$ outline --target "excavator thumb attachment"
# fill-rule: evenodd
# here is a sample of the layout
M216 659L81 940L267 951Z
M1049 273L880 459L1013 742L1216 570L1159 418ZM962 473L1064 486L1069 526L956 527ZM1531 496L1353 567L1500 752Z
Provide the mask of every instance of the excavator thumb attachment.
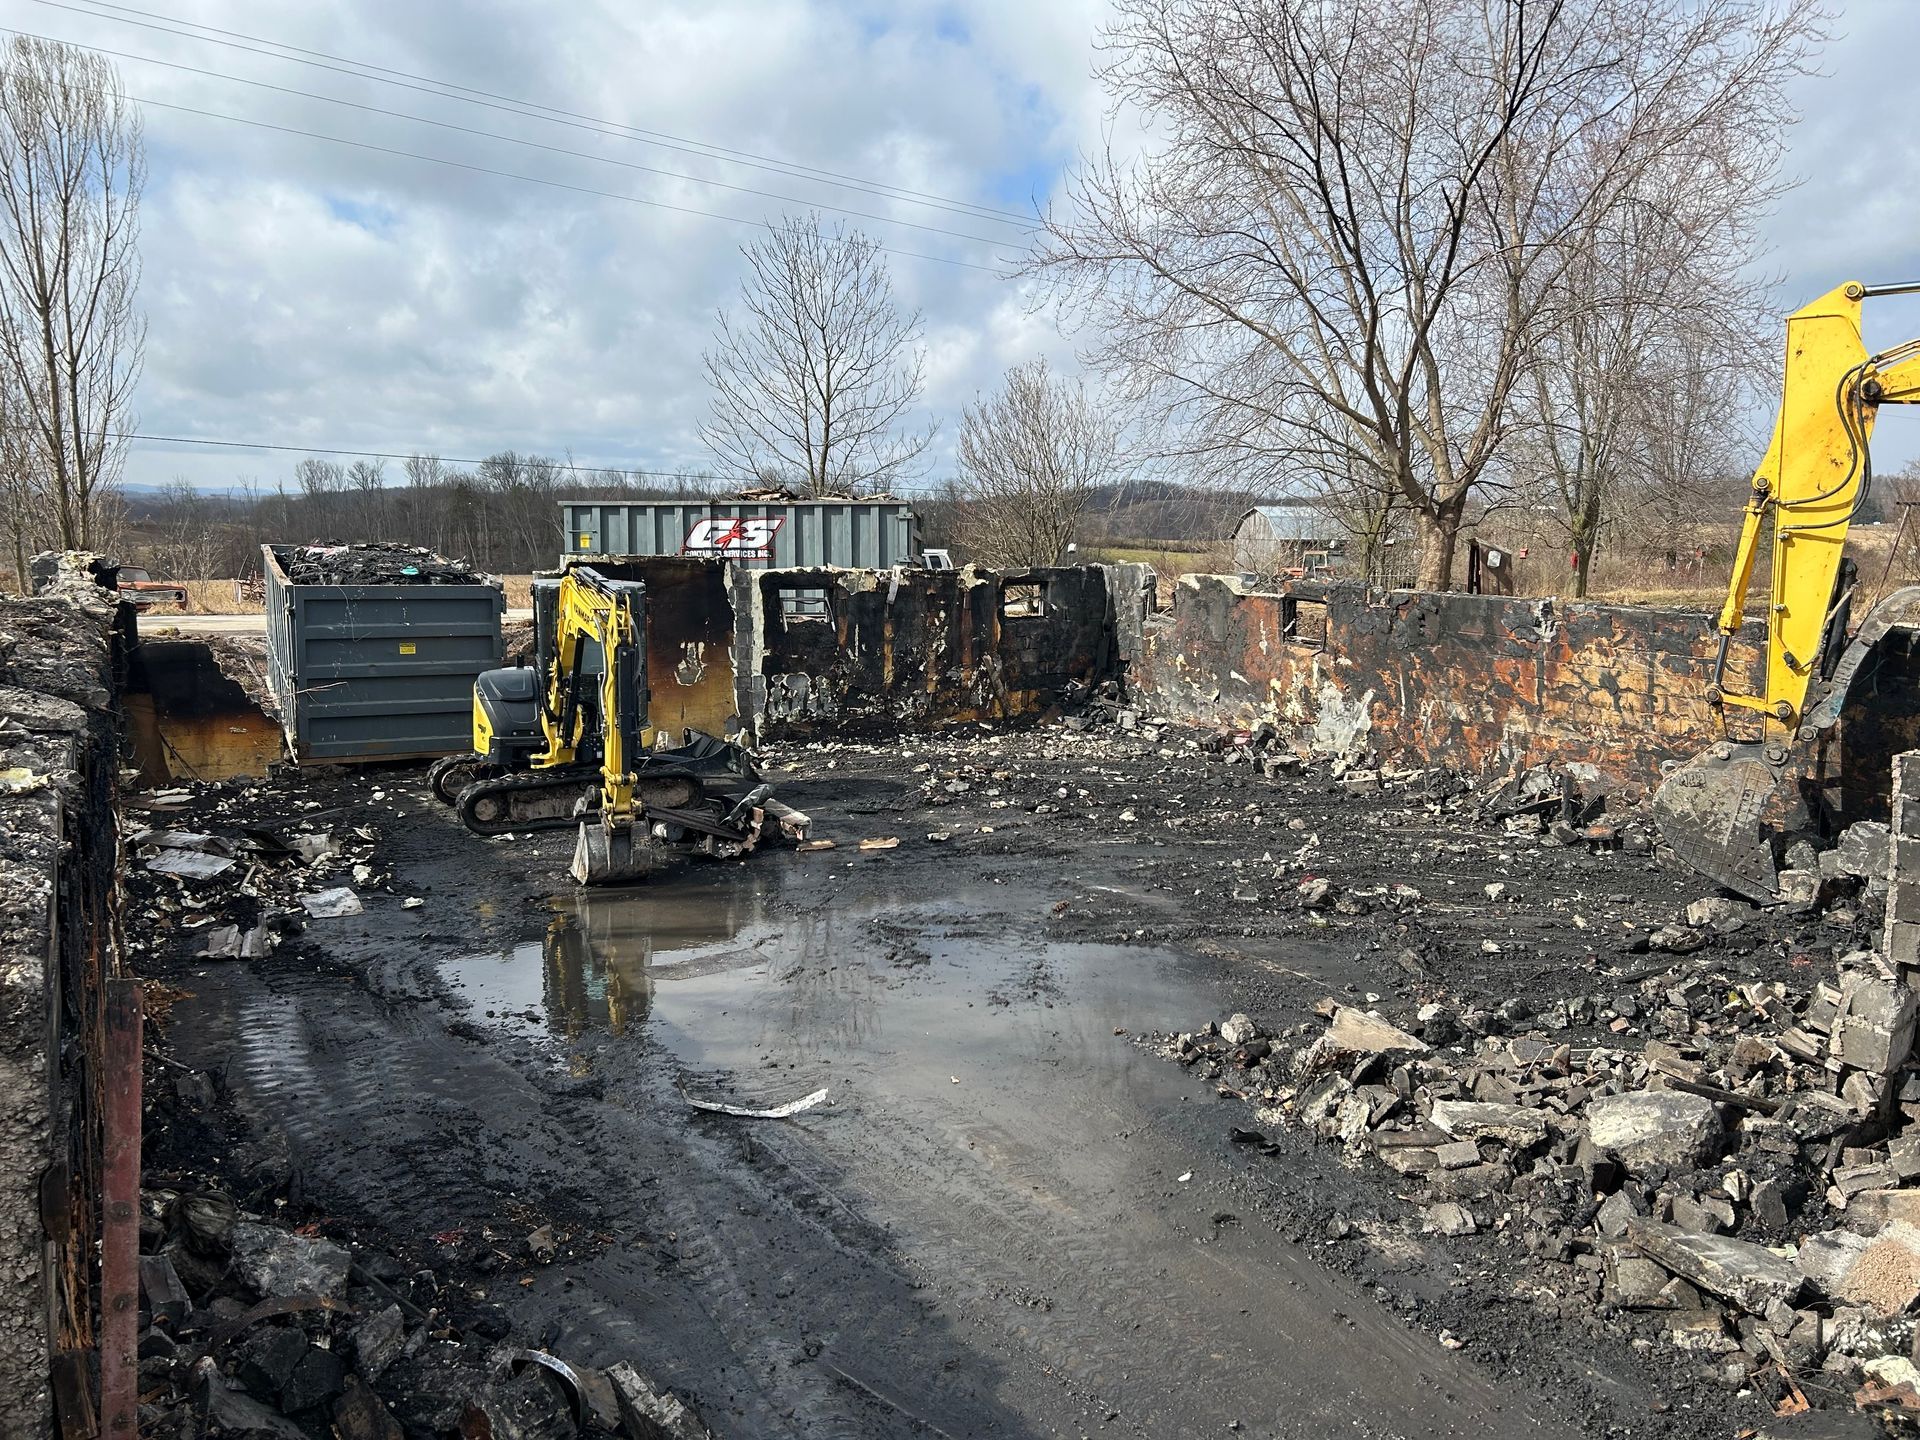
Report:
M659 847L652 843L642 822L607 824L596 816L581 820L570 872L576 882L584 886L616 885L641 880L658 868L663 858Z
M1726 888L1762 905L1779 899L1772 846L1762 831L1762 817L1781 784L1782 772L1767 763L1759 745L1722 742L1673 770L1656 791L1651 805L1662 836L1683 861Z

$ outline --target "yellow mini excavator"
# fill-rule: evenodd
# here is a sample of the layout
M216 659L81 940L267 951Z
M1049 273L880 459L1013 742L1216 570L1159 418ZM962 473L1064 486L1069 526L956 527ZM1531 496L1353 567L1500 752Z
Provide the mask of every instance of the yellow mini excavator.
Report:
M534 581L535 663L487 671L475 678L472 753L444 758L430 772L434 794L454 806L466 826L482 836L577 825L578 839L570 873L583 885L614 884L643 877L674 852L726 858L753 850L769 817L794 839L804 834L805 817L775 801L744 750L730 742L689 731L684 744L669 749L648 726L645 584L575 564L558 576Z
M1796 827L1790 769L1797 751L1830 733L1846 706L1849 688L1874 647L1896 625L1920 623L1920 586L1897 590L1875 605L1849 639L1857 570L1843 555L1848 531L1873 485L1869 438L1881 405L1920 402L1920 339L1869 356L1862 341L1861 305L1871 297L1920 292L1920 283L1876 286L1849 282L1788 316L1781 404L1769 447L1753 477L1726 599L1717 620L1718 648L1708 699L1719 711L1724 739L1668 776L1654 796L1654 812L1663 836L1682 859L1731 890L1763 903L1778 899L1778 850ZM1730 688L1727 672L1730 643L1740 628L1763 533L1771 531L1771 566L1762 693L1749 694Z

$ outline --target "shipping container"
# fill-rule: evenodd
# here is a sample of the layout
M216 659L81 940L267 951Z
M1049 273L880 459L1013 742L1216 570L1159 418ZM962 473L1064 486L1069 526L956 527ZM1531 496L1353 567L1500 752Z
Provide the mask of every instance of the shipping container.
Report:
M753 568L791 568L821 566L881 569L920 562L919 523L909 504L898 500L702 501L654 501L562 500L563 560L589 556L683 555L725 559Z
M290 753L298 762L376 760L434 756L471 749L472 686L477 673L501 665L504 597L498 584L483 580L470 584L296 584L289 580L284 563L296 547L263 545L269 678Z

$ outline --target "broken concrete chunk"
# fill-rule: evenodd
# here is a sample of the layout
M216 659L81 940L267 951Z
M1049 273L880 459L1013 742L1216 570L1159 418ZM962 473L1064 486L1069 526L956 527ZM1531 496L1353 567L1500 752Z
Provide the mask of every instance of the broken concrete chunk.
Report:
M306 1432L297 1424L238 1389L229 1388L225 1380L214 1372L206 1376L200 1394L199 1405L209 1433L246 1436L251 1440L307 1440Z
M1598 1206L1595 1216L1595 1226L1600 1235L1615 1238L1623 1236L1630 1222L1644 1213L1625 1191L1621 1190L1608 1195Z
M1346 1006L1339 1006L1335 1011L1326 1038L1336 1050L1363 1053L1377 1053L1396 1050L1421 1052L1428 1048L1424 1042L1392 1025L1377 1015Z
M348 1252L331 1242L249 1222L234 1225L232 1240L234 1266L241 1277L262 1299L306 1293L336 1299L344 1289L350 1263Z
M1666 1291L1670 1278L1667 1272L1652 1261L1618 1247L1607 1247L1604 1259L1605 1297L1609 1304L1631 1309L1663 1309L1672 1306Z
M1847 1225L1872 1233L1891 1220L1901 1220L1920 1225L1920 1189L1867 1190L1849 1198L1846 1213Z
M301 904L313 918L335 918L362 913L362 905L357 895L350 886L343 886L302 894L298 897Z
M1875 821L1859 821L1843 830L1832 854L1836 866L1843 874L1864 879L1885 879L1889 877L1891 836L1888 824Z
M1258 1036L1259 1031L1252 1019L1243 1013L1235 1013L1220 1025L1220 1038L1232 1047L1247 1043Z
M1757 1245L1726 1236L1688 1233L1655 1221L1636 1219L1628 1225L1628 1239L1646 1255L1671 1273L1756 1315L1764 1314L1770 1304L1793 1304L1807 1281L1795 1263Z
M677 1398L654 1387L627 1362L621 1362L604 1371L612 1387L623 1427L631 1440L709 1440L709 1432L694 1414Z
M1903 1312L1920 1294L1920 1227L1897 1219L1886 1224L1857 1255L1833 1292L1833 1298L1866 1307L1884 1316Z
M1457 1169L1480 1163L1479 1145L1470 1140L1459 1140L1440 1145L1433 1152L1439 1166L1444 1169Z
M358 1370L370 1380L377 1380L399 1355L405 1343L404 1318L398 1304L390 1304L383 1309L375 1312L353 1328L350 1334Z
M1653 932L1648 938L1649 945L1654 950L1675 954L1685 954L1700 950L1708 943L1707 937L1686 925L1668 924Z
M1478 1225L1471 1213L1457 1203L1448 1202L1426 1207L1424 1228L1434 1233L1451 1237L1467 1236L1476 1233Z
M1547 1124L1543 1113L1522 1106L1489 1102L1441 1100L1434 1103L1431 1114L1433 1123L1458 1139L1492 1139L1519 1149L1525 1149L1544 1140L1547 1134Z
M404 1440L404 1431L381 1401L358 1375L348 1375L342 1395L333 1407L334 1430L340 1440Z
M1595 1145L1617 1156L1631 1171L1658 1167L1689 1168L1708 1162L1717 1153L1723 1130L1717 1107L1704 1097L1677 1091L1645 1091L1594 1098L1587 1107L1588 1134Z
M1752 908L1745 903L1723 897L1714 896L1700 899L1689 904L1685 912L1686 924L1697 929L1709 929L1721 934L1732 933L1744 927L1753 913Z
M1830 1050L1835 1060L1876 1075L1891 1074L1905 1063L1914 1046L1916 1020L1920 1018L1920 997L1906 984L1870 973L1850 972L1842 977L1839 1000L1831 1030Z

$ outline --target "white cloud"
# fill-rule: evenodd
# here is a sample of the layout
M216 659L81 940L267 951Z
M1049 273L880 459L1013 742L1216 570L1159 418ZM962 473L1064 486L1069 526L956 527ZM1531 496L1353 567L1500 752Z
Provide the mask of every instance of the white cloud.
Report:
M144 221L149 357L138 405L147 432L474 456L505 446L658 469L703 466L701 357L715 308L732 300L747 227L156 108L147 112L153 171ZM181 0L173 14L578 113L1001 209L1047 200L1077 152L1102 145L1109 119L1093 70L1103 0L866 0L684 0L535 7L495 0L428 6L341 0L336 5L259 8L228 0ZM608 164L620 160L998 239L998 246L856 220L895 249L990 262L1020 253L1017 228L838 186L473 105L158 30L48 9L28 29L582 152L560 155L125 59L117 63L135 95L579 186L760 220L798 206ZM1789 165L1805 181L1767 222L1784 310L1840 280L1920 277L1920 143L1894 113L1916 57L1916 3L1853 0L1818 77L1802 82ZM943 454L961 404L1035 352L1071 369L1074 349L1014 280L900 256L892 262L899 297L926 313L930 412L944 420ZM203 483L286 476L296 456L138 449L128 478L151 483L182 472ZM1920 452L1920 417L1889 417L1880 432L1883 467ZM1920 302L1881 306L1870 340L1920 333Z

